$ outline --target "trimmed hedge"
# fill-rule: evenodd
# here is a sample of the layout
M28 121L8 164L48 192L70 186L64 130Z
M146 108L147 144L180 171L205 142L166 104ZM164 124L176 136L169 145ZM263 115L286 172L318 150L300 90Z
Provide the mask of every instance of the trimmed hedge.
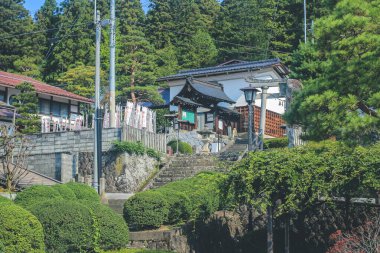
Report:
M208 172L197 174L195 177L170 183L162 187L155 190L150 190L137 194L125 202L124 215L127 222L134 229L140 229L157 228L164 224L174 224L191 219L196 219L201 220L207 218L213 213L218 210L220 202L220 193L219 186L224 178L223 174Z
M39 253L39 252L43 253L45 248L44 242L44 238L43 229L41 224L36 217L26 210L19 206L15 205L0 204L0 252L24 253L26 252Z
M59 192L51 187L49 186L39 185L35 185L30 187L29 187L18 193L16 197L14 202L19 205L25 208L28 208L33 205L42 202L49 200L58 199L63 199Z
M78 200L93 202L99 203L100 201L100 199L97 192L96 193L95 189L85 184L79 183L69 182L71 183L64 184L68 187L73 191L75 195Z
M109 207L99 203L84 203L92 212L97 221L100 231L100 240L99 242L100 248L104 250L121 249L126 247L129 241L129 232L128 227L123 218L123 217L117 214Z
M131 228L137 230L143 229L158 228L167 220L169 211L169 207L168 203L165 198L161 193L154 191L147 191L138 193L126 201L124 205L124 217L130 227Z
M173 189L162 188L157 190L157 192L161 193L165 198L169 206L169 210L167 222L170 224L175 224L189 219L191 214L192 208L190 200L185 194L177 191Z
M191 203L192 208L191 213L191 218L196 219L202 219L206 218L214 212L219 208L220 199L220 195L219 184L222 180L224 176L220 173L208 172L203 172L191 178L186 179L174 182L164 185L161 189L171 189L184 194L188 197Z
M288 147L289 141L287 137L282 137L284 138L280 138L266 139L264 141L264 149L280 148L284 148Z
M14 202L8 198L1 196L0 197L0 204L11 204Z
M179 141L178 145L179 153L184 154L191 154L193 153L192 146L189 144L185 142ZM169 146L172 148L174 154L175 153L177 152L177 140L173 140L169 142L168 145Z
M57 184L51 187L56 190L57 190L62 197L63 199L68 200L75 200L77 199L75 194L73 190L66 185L64 184Z
M97 222L92 215L89 208L82 204L74 201L57 199L57 200L47 201L35 204L31 208L31 212L36 216L43 226L45 234L45 239L46 251L54 253L73 252L93 252L98 246L98 242L99 238L96 236L99 232L97 230Z

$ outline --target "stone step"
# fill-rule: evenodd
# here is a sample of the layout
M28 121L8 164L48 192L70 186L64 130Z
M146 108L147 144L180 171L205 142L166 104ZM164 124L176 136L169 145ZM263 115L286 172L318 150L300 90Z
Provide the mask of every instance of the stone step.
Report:
M213 164L201 166L172 166L174 167L170 166L170 167L165 169L165 171L172 171L189 170L202 170L203 168L216 167L217 164L215 163Z
M117 213L121 215L123 215L123 212L124 204L126 200L127 199L109 199L108 202L108 206L112 209Z

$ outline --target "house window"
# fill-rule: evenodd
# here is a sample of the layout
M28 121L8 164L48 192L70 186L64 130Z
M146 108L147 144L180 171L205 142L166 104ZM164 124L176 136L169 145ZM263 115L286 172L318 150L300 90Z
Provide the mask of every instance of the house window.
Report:
M62 103L60 107L60 116L63 117L68 117L69 112L68 109L68 104L64 104Z
M51 113L53 116L60 117L68 117L69 111L69 105L67 104L49 100L41 99L39 101L39 110L40 114L50 115Z
M0 101L5 102L6 102L6 92L4 91L0 91Z
M50 115L50 101L48 100L40 99L39 102L39 113L41 114Z
M54 116L60 116L60 103L52 101L51 104L52 102L51 107L51 112L53 115Z

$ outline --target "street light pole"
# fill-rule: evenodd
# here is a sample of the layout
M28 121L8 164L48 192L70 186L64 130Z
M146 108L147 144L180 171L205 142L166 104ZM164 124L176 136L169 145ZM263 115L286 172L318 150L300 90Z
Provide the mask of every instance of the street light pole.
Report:
M248 151L252 151L254 150L253 141L253 137L255 133L254 124L254 110L253 106L255 102L258 89L250 86L248 87L240 89L244 92L245 99L248 105Z
M248 104L248 123L249 121L248 128L248 151L253 151L253 140L254 130L253 126L254 114L252 102Z

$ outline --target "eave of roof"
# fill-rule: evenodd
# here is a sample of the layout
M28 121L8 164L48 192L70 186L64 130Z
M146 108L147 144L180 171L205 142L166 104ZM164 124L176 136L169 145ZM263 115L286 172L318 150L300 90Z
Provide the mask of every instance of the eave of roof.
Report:
M14 88L18 85L24 82L31 83L34 87L37 93L56 96L65 98L89 104L93 103L93 100L81 96L67 91L58 87L52 86L45 83L26 76L21 75L17 74L0 71L0 85L7 87Z
M275 58L273 59L264 60L258 61L244 62L233 64L221 65L205 68L186 70L180 71L176 74L163 77L156 80L159 81L165 81L181 79L189 77L193 77L208 76L215 75L223 73L230 73L239 72L258 69L271 66L275 66L282 65L280 59ZM286 70L288 69L284 66L283 66Z

